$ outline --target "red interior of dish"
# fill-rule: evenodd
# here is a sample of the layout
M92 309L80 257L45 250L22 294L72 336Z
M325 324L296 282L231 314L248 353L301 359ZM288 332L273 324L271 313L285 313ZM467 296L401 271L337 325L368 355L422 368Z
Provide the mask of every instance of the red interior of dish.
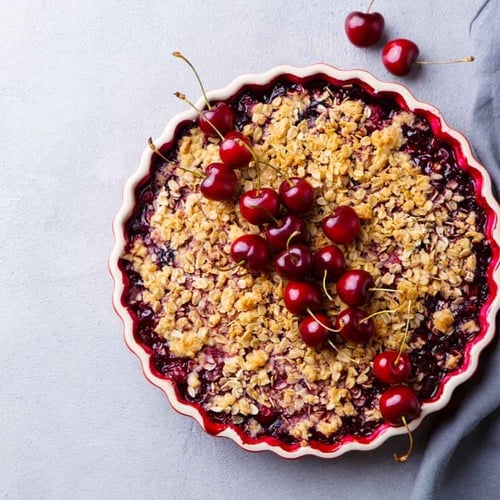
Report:
M430 125L434 135L453 149L459 167L470 175L474 181L477 203L486 212L486 225L485 232L491 246L492 256L487 273L487 277L490 289L490 293L480 313L481 330L474 340L467 345L464 355L464 361L460 368L444 377L439 386L436 394L424 403L431 403L440 399L449 380L461 373L468 370L471 362L470 352L473 346L483 339L490 326L487 318L493 299L498 292L498 287L493 278L493 273L499 261L499 248L493 238L493 231L496 225L498 215L489 205L482 193L484 180L482 172L472 166L464 151L461 140L457 140L444 130L441 119L433 113L423 108L410 109L407 102L399 93L391 91L377 91L365 82L359 79L339 80L321 73L305 78L290 74L283 74L264 85L249 84L243 87L227 100L233 101L246 90L264 91L281 81L301 84L321 80L326 81L337 86L348 84L357 84L372 96L395 101L402 110L410 110L416 114L424 117ZM184 401L174 385L177 399L185 404L196 408L201 416L205 430L210 434L217 435L227 427L231 427L239 436L243 443L248 444L267 443L271 448L278 447L287 452L291 452L300 448L298 444L291 445L283 442L274 437L266 437L254 439L245 434L238 428L230 424L223 424L212 421L200 405ZM311 448L327 453L333 453L346 444L354 442L365 444L371 443L388 429L390 424L382 424L370 435L366 437L346 436L334 444L328 445L318 442L311 443ZM171 141L162 145L161 150L165 152L172 148L181 128L186 124L185 120L176 126L174 136ZM162 381L167 380L155 368L151 361L150 370L153 375ZM152 174L151 170L141 181L136 189L136 193L148 182ZM136 343L132 350L139 348L151 355L151 349L141 344ZM123 283L126 290L129 283L126 274L122 272ZM137 320L130 314L134 323L134 328L137 328ZM126 307L123 297L122 305Z

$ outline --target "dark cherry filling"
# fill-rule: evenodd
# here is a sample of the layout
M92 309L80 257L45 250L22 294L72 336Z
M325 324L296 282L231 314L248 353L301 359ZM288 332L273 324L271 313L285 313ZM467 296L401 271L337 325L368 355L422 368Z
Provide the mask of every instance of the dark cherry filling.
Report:
M129 263L123 260L119 263L128 280L123 299L132 312L134 319L134 336L151 354L151 362L157 374L176 382L181 397L188 401L201 404L213 395L213 383L221 377L224 363L224 353L212 347L204 349L198 356L204 356L211 369L200 369L199 359L190 360L173 356L169 351L168 344L155 333L156 319L154 313L141 299L144 288L139 275L133 271ZM487 282L484 278L491 254L487 241L474 246L477 262L475 285L471 285L463 303L455 314L455 332L450 335L437 335L430 330L429 321L425 321L413 332L409 343L415 346L409 355L416 370L409 382L421 401L436 395L440 382L448 372L445 363L449 354L462 354L458 367L463 361L464 347L478 332L468 332L465 326L469 320L476 319L489 291ZM371 113L365 123L367 134L383 127L400 108L394 100L371 96L362 87L352 84L339 87L319 81L313 81L303 85L283 80L266 89L247 88L230 102L237 130L241 130L249 122L252 108L256 102L270 103L276 97L304 89L310 93L311 104L297 119L313 123L320 113L317 96L328 89L329 93L340 102L347 98L360 99L369 105ZM456 192L463 196L463 200L458 202L457 210L477 213L478 227L484 229L485 215L474 199L474 183L470 176L459 168L452 147L434 137L428 122L422 117L418 117L412 127L404 126L405 144L402 148L426 174L432 175L432 185L441 193L451 181L457 183ZM144 240L160 265L175 265L175 252L169 247L157 248L149 237L149 223L153 210L153 202L159 190L166 185L172 175L166 173L165 162L156 155L150 169L150 178L136 189L137 205L126 226L128 250L137 238ZM341 430L328 438L316 432L311 440L332 445L348 435L367 437L380 425L380 421L365 421L362 409L375 407L379 395L387 386L372 378L363 385L351 389L352 404L361 411L354 417L343 417ZM271 419L265 410L262 415L263 429L260 436L272 436L288 444L297 442L289 433L289 424L285 416L275 409ZM193 367L197 367L201 385L194 398L187 393L187 376ZM442 297L427 297L425 304L428 319L440 308ZM207 411L212 421L224 424L232 423L231 415ZM178 152L175 146L164 152L168 159L174 162ZM181 126L176 138L186 135L194 123ZM239 425L243 430L249 425L249 417ZM393 257L389 256L385 264L390 264ZM422 372L424 376L417 382L418 375ZM275 385L280 383L277 373Z

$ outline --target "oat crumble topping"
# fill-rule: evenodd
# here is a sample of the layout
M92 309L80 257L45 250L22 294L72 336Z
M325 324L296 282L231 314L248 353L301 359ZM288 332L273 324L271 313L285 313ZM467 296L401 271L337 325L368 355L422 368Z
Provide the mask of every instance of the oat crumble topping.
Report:
M443 375L459 367L464 357L459 349L464 343L431 353L425 346L453 340L459 334L468 339L479 331L477 312L463 313L477 297L478 248L483 248L482 215L476 206L465 205L467 194L453 175L448 176L438 168L423 168L407 148L413 132L424 127L422 119L395 107L383 120L373 121L381 107L352 95L336 93L334 86L312 87L290 86L273 99L252 102L246 107L240 130L249 138L258 157L279 169L286 176L306 177L316 190L316 205L306 221L313 251L330 243L321 230L320 220L339 205L350 205L363 221L358 240L342 248L349 268L369 271L378 287L393 288L398 293L374 292L366 308L368 313L399 308L396 312L375 316L376 336L366 345L338 341L339 353L328 347L318 350L305 346L298 334L298 317L288 312L281 297L285 281L272 271L253 275L242 268L223 271L232 265L229 255L231 242L241 234L261 231L241 218L237 203L209 201L198 191L199 179L178 166L202 172L210 163L219 161L218 139L206 139L195 124L186 128L168 165L159 160L155 169L156 188L145 217L147 229L133 234L123 259L125 269L136 281L127 294L128 304L149 314L146 322L156 343L154 347L164 359L164 374L178 383L183 397L199 403L214 418L240 427L248 436L257 437L273 433L288 442L307 446L313 440L333 442L346 434L367 435L382 422L377 402L384 385L373 379L371 361L383 348L400 349L408 316L406 306L411 300L410 340L406 350L417 366L409 384L424 398L431 397ZM257 173L254 164L238 173L242 192L256 187ZM271 167L261 165L262 185L277 189L282 179ZM255 418L264 406L278 415L269 430ZM327 313L333 318L345 307L339 299L327 303ZM430 361L436 365L428 378L425 370ZM336 297L334 283L328 290Z

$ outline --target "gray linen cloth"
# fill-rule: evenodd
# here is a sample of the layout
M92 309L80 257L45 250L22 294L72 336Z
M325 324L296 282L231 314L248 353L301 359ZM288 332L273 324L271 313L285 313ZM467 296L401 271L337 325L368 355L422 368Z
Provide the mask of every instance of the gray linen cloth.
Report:
M471 380L457 390L450 405L442 414L430 437L414 486L413 500L442 499L478 499L487 500L500 498L500 348L498 336L481 356L480 368ZM477 91L475 97L470 138L478 158L489 170L497 191L500 186L500 0L489 0L484 3L471 23L471 33L475 63ZM500 325L497 317L497 332Z

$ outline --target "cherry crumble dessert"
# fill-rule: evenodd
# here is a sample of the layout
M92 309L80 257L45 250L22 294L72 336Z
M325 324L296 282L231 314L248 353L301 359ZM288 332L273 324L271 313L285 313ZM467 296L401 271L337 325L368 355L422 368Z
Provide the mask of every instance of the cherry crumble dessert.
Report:
M212 424L214 434L229 426L249 440L271 439L288 450L307 446L333 449L346 440L367 440L386 425L402 426L419 415L421 405L439 394L444 379L462 368L470 342L481 332L480 316L490 292L489 269L493 244L486 236L486 209L477 202L475 182L459 165L452 146L435 136L426 117L408 111L392 97L377 97L357 83L340 84L323 77L301 81L284 76L263 87L244 88L224 104L224 117L218 117L216 105L198 120L181 122L171 143L150 145L154 152L148 177L137 186L135 207L126 225L126 248L118 263L127 281L121 301L133 317L135 340L148 352L153 375L172 381L179 399L195 405Z

